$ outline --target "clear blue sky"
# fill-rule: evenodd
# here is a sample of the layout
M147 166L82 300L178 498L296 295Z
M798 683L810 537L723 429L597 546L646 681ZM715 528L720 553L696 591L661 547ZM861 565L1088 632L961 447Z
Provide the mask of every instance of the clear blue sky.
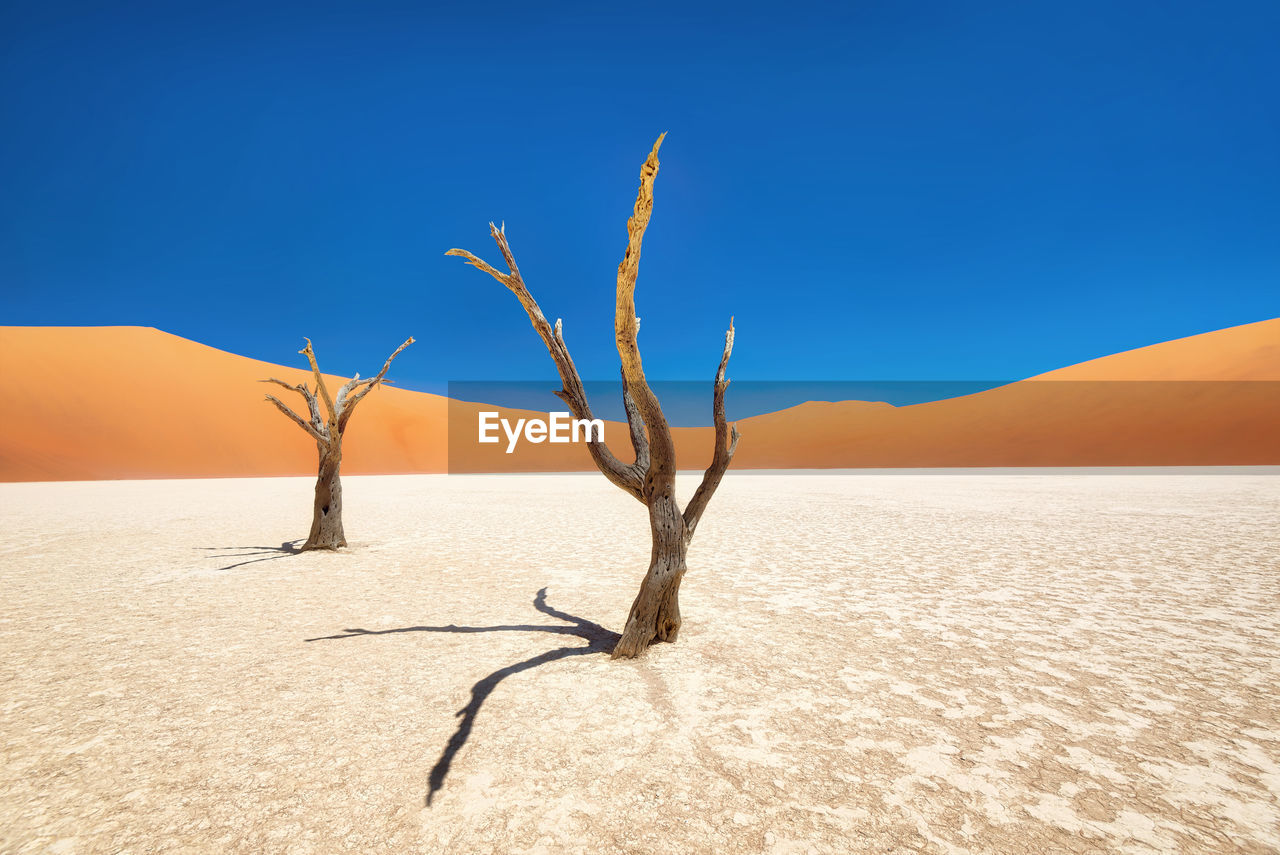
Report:
M1134 346L1280 316L1280 2L1096 2L746 4L683 9L683 4L540 3L144 4L4 3L0 25L0 324L150 325L237 353L295 365L302 335L314 338L326 371L370 373L407 334L418 337L393 374L411 388L451 379L535 379L554 376L550 361L511 294L443 251L459 245L496 260L485 223L503 219L526 279L550 317L564 316L567 340L585 377L613 378L612 293L641 162L658 132L668 131L638 292L646 367L655 378L711 377L731 313L740 331L731 375L745 380L1017 378Z

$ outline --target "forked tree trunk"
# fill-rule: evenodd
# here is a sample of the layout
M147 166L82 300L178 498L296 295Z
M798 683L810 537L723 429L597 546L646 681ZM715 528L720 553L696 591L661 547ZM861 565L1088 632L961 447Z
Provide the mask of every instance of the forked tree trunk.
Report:
M679 603L679 588L687 568L686 561L688 545L683 518L674 499L669 494L655 499L650 508L652 543L651 562L638 594L633 603L622 635L613 652L615 658L635 657L655 641L675 642L682 624Z
M618 268L615 319L615 336L621 363L623 398L636 462L628 465L617 458L601 440L587 442L593 462L610 481L649 507L652 537L651 564L631 609L621 638L612 652L614 659L639 656L653 641L675 641L682 625L678 596L690 540L706 507L731 462L740 435L728 424L724 408L725 371L733 346L734 330L731 318L713 388L714 458L683 513L674 498L675 445L660 405L644 374L638 344L639 321L634 296L643 237L653 207L653 184L658 170L659 137L641 170L641 182L632 217L627 221L628 247ZM556 394L567 404L575 419L592 419L585 389L564 340L561 321L551 325L524 283L505 235L505 229L490 223L490 232L509 270L505 274L464 249L451 249L445 254L458 256L503 284L517 297L557 367L564 388Z
M313 521L308 538L302 550L322 549L336 549L347 546L342 521L342 489L340 477L341 449L325 449L321 447L320 460L314 500Z
M274 396L268 394L265 399L272 403L316 441L319 462L313 509L313 522L303 550L325 549L334 550L347 546L342 519L342 490L340 478L340 466L342 458L342 441L347 425L356 405L373 389L383 382L392 361L415 340L411 337L389 356L379 373L370 379L362 380L358 374L339 389L336 399L331 396L317 363L311 341L299 353L307 357L315 382L315 390L304 384L290 384L275 378L262 381L276 384L301 394L307 406L308 418L303 418ZM320 406L322 401L326 412L322 414Z

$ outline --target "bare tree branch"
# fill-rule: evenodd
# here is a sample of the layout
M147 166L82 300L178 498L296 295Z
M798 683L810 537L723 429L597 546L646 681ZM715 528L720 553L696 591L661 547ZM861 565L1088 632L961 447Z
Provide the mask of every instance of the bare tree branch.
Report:
M343 431L355 407L371 390L384 381L385 376L395 358L416 340L411 336L395 350L387 359L378 374L366 381L359 381L359 374L343 387L343 391L350 389L356 389L355 394L344 402L339 408L338 426L339 432ZM340 394L340 401L345 396Z
M321 434L328 434L327 427L321 416L317 400L313 391L304 383L293 385L274 377L259 382L274 383L302 395L308 407L312 427Z
M718 486L734 455L740 436L736 426L728 427L724 403L724 394L730 382L725 376L734 341L734 327L732 317L725 338L725 345L716 375L713 396L713 413L715 428L715 448L711 465L705 470L703 480L685 508L684 515L687 538L691 538L701 516Z
M329 429L322 416L320 410L319 403L315 395L311 390L307 389L307 400L311 421L318 431L329 436Z
M466 263L490 275L509 288L511 288L510 280L509 276L500 272L482 260L465 250L454 248L447 251L444 255L451 256L458 256L466 259ZM491 230L494 228L493 223L489 223Z
M274 383L292 391L298 392L305 397L309 397L310 393L305 384L291 384L274 377L259 381L265 383Z
M347 395L362 382L368 381L361 381L359 373L356 373L353 378L340 388L335 400L335 404L340 415L343 412Z
M564 388L554 394L565 402L576 419L593 419L582 382L564 341L561 320L552 327L523 281L505 235L505 228L500 228L490 222L491 235L498 247L510 272L503 274L466 250L454 248L449 250L446 255L462 257L471 265L487 273L508 288L518 299L552 358ZM643 472L620 461L609 449L603 440L592 440L587 443L592 459L609 481L642 501Z
M573 411L580 410L585 414L577 418L591 418L590 409L585 390L564 339L562 319L557 319L553 329L553 337L561 359L569 367L568 376L564 379L564 390L556 394L568 403Z
M304 420L276 397L272 395L267 395L265 399L271 402L283 413L291 419L315 439L320 443L328 444L329 438L319 431L316 427Z
M636 454L635 466L642 471L647 473L650 462L649 445L645 425L642 417L628 388L625 373L622 374L622 391L624 408L626 413L632 445Z
M329 416L328 423L332 429L337 427L337 411L318 366L311 340L306 338L306 347L298 353L306 356L312 369L317 385L318 390L324 400Z
M632 216L627 222L628 246L617 272L615 327L616 342L621 361L624 381L646 427L649 446L650 466L646 483L649 490L670 490L674 484L675 470L675 448L668 425L657 398L645 378L638 343L639 320L636 315L634 295L644 234L652 214L654 182L659 168L658 152L664 138L664 134L658 137L641 170L641 181Z

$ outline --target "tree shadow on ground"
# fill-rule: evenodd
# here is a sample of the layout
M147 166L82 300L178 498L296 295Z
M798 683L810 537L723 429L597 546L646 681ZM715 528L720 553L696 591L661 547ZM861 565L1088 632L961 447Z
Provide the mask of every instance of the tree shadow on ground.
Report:
M574 656L610 652L621 637L593 622L557 610L546 603L546 587L538 591L533 604L538 611L565 622L570 625L532 625L528 624L484 626L416 626L384 630L346 629L340 634L308 639L307 642L413 632L476 633L501 632L540 632L581 638L588 643L584 646L558 647L495 671L472 685L470 702L454 715L461 719L429 775L429 789L424 802L430 807L434 796L442 787L454 758L467 741L480 708L499 683L507 677L547 663Z
M218 568L218 571L234 569L245 565L279 558L300 553L301 549L299 545L304 541L300 538L293 541L284 542L277 547L263 546L206 547L198 549L220 553L209 557L219 559L242 557L247 557L250 559Z

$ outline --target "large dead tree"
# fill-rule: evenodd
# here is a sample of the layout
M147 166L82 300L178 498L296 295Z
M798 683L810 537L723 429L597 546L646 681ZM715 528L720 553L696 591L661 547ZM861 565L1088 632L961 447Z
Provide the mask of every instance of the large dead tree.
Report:
M276 383L303 396L308 409L308 416L305 420L272 394L265 398L297 424L316 441L319 458L318 477L316 483L312 527L302 550L323 549L335 550L347 546L342 521L342 490L340 476L343 437L356 405L383 381L392 361L415 340L411 336L390 355L377 375L363 381L358 374L340 388L336 399L331 396L319 368L310 339L299 353L307 357L316 384L313 390L304 383L293 385L274 377L260 382ZM325 415L321 414L320 401L325 405Z
M587 443L594 463L611 482L648 506L652 538L651 562L620 639L612 653L614 658L634 658L655 641L674 641L682 624L677 592L685 574L687 550L700 519L730 463L739 439L738 430L727 424L724 405L725 373L735 337L731 318L714 383L713 402L715 441L714 457L693 497L682 512L674 496L676 468L675 449L668 423L644 373L638 343L639 324L634 297L643 237L652 212L654 182L659 167L658 152L664 136L659 137L641 170L640 186L632 217L627 222L628 246L617 273L615 331L621 366L623 398L635 460L630 465L619 460L601 440ZM490 223L490 232L509 270L505 274L465 250L452 249L446 254L459 256L505 285L518 298L556 365L564 389L556 392L577 419L593 419L582 382L565 343L559 318L552 328L523 281L505 235L505 228Z

